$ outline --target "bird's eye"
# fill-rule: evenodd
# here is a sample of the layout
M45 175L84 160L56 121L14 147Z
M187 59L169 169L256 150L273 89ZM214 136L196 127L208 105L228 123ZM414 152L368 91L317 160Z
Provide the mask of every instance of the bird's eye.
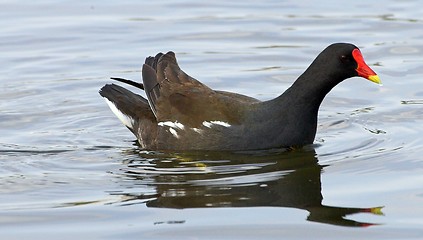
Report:
M344 55L341 55L340 58L341 62L345 63L350 61L349 60L348 56Z

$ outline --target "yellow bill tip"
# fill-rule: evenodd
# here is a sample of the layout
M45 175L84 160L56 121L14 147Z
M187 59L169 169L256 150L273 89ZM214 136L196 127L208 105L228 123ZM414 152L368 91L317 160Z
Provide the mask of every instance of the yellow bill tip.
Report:
M369 80L381 86L382 86L382 85L381 81L378 75L372 75L368 77L368 81Z
M376 215L384 215L382 211L382 208L385 208L382 206L380 207L374 207L370 209L370 212Z

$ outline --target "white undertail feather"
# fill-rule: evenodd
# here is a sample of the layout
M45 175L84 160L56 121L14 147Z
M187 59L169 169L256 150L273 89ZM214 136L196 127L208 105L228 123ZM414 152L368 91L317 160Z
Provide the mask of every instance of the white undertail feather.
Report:
M131 129L133 129L134 122L135 122L133 118L123 113L117 108L115 104L106 98L104 98L106 102L112 111L124 125Z

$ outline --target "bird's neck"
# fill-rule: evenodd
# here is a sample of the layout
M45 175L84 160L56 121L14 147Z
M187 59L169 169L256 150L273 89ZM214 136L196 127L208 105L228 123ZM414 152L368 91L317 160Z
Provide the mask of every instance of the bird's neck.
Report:
M318 110L324 98L335 85L333 79L330 79L331 76L324 76L324 74L317 73L312 75L307 71L299 77L295 83L280 96L272 100L263 103L263 116L267 116L267 120L273 128L272 132L274 135L275 142L279 142L285 145L303 145L313 143L317 128ZM286 136L291 136L287 140Z
M283 94L272 100L274 104L281 106L285 108L293 108L299 111L310 111L317 114L318 109L326 95L330 92L331 89L337 85L337 83L341 82L342 80L337 81L336 76L332 76L309 68L295 81L291 87L286 90Z

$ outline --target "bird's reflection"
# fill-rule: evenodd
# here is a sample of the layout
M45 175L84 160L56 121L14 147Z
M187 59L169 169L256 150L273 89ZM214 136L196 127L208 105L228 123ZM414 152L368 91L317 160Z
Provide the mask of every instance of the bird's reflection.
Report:
M130 158L125 163L127 168L123 169L123 177L136 181L138 185L153 188L154 193L147 191L143 193L130 191L117 193L122 196L123 204L145 203L148 207L167 208L243 207L253 207L264 206L297 208L309 211L307 220L316 222L347 226L365 226L376 225L372 223L358 222L347 218L349 214L366 213L381 214L381 207L365 208L355 208L328 206L322 205L321 173L324 166L318 164L314 149L305 149L292 151L282 150L262 152L225 153L219 152L206 152L174 153L170 154L146 152L138 152L137 156L132 153Z

